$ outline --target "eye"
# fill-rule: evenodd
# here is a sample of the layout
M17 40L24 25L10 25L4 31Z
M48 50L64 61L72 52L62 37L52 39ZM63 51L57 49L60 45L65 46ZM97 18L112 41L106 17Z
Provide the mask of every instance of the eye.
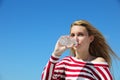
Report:
M84 36L84 34L80 32L76 35L79 36Z
M73 37L76 35L73 33L71 33L70 36Z

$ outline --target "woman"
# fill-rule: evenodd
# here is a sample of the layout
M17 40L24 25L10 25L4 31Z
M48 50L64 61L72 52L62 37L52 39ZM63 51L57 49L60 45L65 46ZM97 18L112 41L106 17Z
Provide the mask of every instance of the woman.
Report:
M71 26L70 33L70 37L76 40L77 41L77 45L72 44L68 46L64 46L59 43L59 41L57 42L54 50L51 57L46 66L42 74L42 80L113 80L113 78L111 74L109 69L111 65L111 60L110 56L111 54L116 56L115 54L106 42L105 39L101 33L88 22L84 20L78 20L80 21L75 21ZM75 56L68 56L64 58L60 61L58 63L59 58L66 49L71 49L72 53Z

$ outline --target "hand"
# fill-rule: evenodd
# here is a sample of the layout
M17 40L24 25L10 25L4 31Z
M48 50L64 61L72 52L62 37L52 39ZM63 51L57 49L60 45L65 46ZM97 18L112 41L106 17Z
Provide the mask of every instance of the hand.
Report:
M75 44L65 45L61 45L59 40L58 40L55 46L55 48L53 52L53 54L57 56L61 56L64 51L73 47L74 45Z

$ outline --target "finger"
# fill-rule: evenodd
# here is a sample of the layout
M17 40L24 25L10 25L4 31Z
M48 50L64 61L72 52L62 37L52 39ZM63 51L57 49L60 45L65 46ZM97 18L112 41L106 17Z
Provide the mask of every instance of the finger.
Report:
M70 48L74 47L75 44L71 44L71 45L65 47Z

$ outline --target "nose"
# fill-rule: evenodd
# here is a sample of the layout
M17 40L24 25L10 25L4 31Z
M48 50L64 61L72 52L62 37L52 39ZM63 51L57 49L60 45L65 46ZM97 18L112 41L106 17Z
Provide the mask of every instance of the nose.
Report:
M78 42L79 40L77 35L73 37L75 38L74 39Z

